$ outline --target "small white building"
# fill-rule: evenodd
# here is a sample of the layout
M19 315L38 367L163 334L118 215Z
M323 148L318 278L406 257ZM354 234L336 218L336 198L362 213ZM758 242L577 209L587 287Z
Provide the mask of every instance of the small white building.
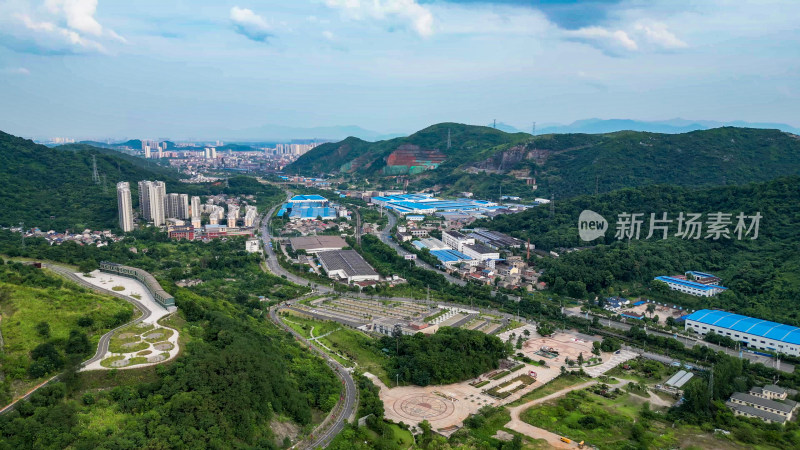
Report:
M464 246L468 244L475 244L475 238L470 238L461 233L457 231L451 230L447 230L442 232L442 242L450 248L456 250L460 252L464 252Z
M246 242L246 251L249 253L258 253L262 252L262 249L260 244L260 240L256 238L252 238L254 239L248 239Z

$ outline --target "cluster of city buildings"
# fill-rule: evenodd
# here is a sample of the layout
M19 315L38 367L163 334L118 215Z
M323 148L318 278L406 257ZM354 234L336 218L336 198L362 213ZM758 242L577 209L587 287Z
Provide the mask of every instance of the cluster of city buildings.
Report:
M370 197L370 202L384 208L390 209L401 215L414 214L445 214L451 216L461 216L478 218L493 217L500 214L505 214L516 212L503 205L491 201L466 198L462 198L454 200L445 200L434 197L433 194L421 193L408 194L403 193L391 195Z
M509 256L501 258L501 250L521 249L526 243L500 232L484 230L473 230L468 233L456 230L441 230L441 240L428 236L427 229L398 227L397 239L402 242L409 242L419 250L426 249L438 260L442 268L463 278L481 283L490 284L496 281L504 287L515 288L535 289L539 274L529 267L521 256Z
M254 225L258 218L257 208L252 205L240 205L222 196L210 197L206 203L201 203L201 197L177 193L167 193L164 181L138 181L139 218L143 221L158 227L165 227L171 238L180 239L212 239L225 236L244 235L252 235ZM130 183L121 181L117 185L118 207L120 228L126 232L133 231L135 224ZM207 216L207 224L203 226L203 216Z
M295 252L311 255L304 260L316 270L314 259L318 261L320 266L329 278L352 284L359 284L363 286L376 283L380 280L380 276L357 251L345 248L349 245L342 237L330 235L319 235L317 236L306 236L289 238L289 243Z
M86 229L80 232L72 232L68 230L63 232L57 232L53 230L44 231L39 228L25 229L18 227L10 227L11 232L18 232L22 233L24 238L33 237L37 237L45 239L51 245L59 245L65 242L74 242L80 245L93 245L99 247L104 246L111 242L117 242L123 238L114 234L109 230L94 230Z

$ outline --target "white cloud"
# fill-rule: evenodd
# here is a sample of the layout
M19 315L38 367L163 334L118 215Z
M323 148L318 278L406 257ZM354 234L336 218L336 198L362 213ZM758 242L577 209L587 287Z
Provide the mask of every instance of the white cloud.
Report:
M51 13L58 16L63 16L67 27L77 32L91 35L97 37L108 36L121 42L127 42L124 38L112 30L103 27L94 16L97 8L97 0L45 0L45 8Z
M267 39L272 36L271 28L265 19L249 9L241 8L234 6L230 12L230 18L237 32L252 40L265 43Z
M636 31L642 34L647 41L659 47L666 49L676 49L688 47L688 44L680 39L674 34L668 30L666 25L662 23L638 23L635 27Z
M33 37L39 42L47 48L58 48L59 46L63 49L64 43L83 51L91 51L106 52L105 47L97 41L85 38L75 31L57 25L48 21L38 21L25 14L17 14L15 17L23 24L26 29L34 32L40 36Z
M9 67L1 70L0 71L0 72L9 74L22 75L30 75L30 70L26 68L22 67Z
M632 39L628 33L622 30L610 30L606 28L595 26L590 27L586 27L575 30L565 30L564 35L567 39L571 39L588 43L599 48L607 53L616 54L622 51L634 51L638 50L638 44Z
M327 30L326 30L322 32L323 37L327 40L329 41L333 41L335 40L335 36L331 31Z
M421 5L415 0L325 0L326 5L331 8L341 10L346 16L355 20L362 20L371 19L379 21L398 21L408 23L416 33L423 37L431 37L434 32L434 17L429 9Z

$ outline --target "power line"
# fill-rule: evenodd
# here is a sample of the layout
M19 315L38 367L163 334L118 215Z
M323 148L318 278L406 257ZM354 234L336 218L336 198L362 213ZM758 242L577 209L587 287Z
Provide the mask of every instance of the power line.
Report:
M92 163L93 167L92 172L92 180L95 184L99 184L100 180L100 179L97 168L96 160L96 156L92 154Z

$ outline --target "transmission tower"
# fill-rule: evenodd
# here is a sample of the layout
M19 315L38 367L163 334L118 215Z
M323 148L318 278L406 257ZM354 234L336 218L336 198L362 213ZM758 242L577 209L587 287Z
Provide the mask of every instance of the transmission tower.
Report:
M496 119L493 119L493 128L497 129L496 128Z
M105 173L103 174L102 175L102 180L103 192L104 194L107 193L107 178Z
M93 165L92 174L92 180L95 184L99 184L100 180L99 174L98 173L96 161L96 156L92 154L92 167Z
M554 196L555 195L551 194L550 208L550 212L551 220L554 216Z

